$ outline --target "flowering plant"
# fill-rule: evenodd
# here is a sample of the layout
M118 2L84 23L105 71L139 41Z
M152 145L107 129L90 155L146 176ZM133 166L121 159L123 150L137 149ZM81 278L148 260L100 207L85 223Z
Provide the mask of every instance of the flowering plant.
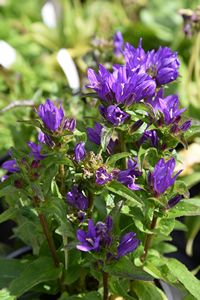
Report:
M186 138L192 132L191 121L184 118L184 109L179 109L179 100L177 95L164 95L166 85L176 80L179 75L179 62L177 54L167 47L161 47L157 50L144 51L141 39L137 48L128 43L124 44L122 36L118 32L114 39L115 53L124 63L114 65L112 71L100 64L96 73L92 68L88 69L88 88L93 89L96 93L93 97L98 105L99 115L95 123L91 118L83 129L83 122L79 123L65 114L62 104L54 102L48 99L36 109L36 118L30 123L39 129L37 142L30 141L24 151L17 149L10 149L11 159L3 164L2 168L8 172L2 177L1 192L8 204L8 208L0 217L1 222L11 218L17 223L15 235L31 247L32 255L22 259L7 262L20 270L12 280L5 283L12 297L19 297L30 291L39 294L46 293L57 296L61 300L80 299L113 299L114 295L119 295L126 299L147 299L150 294L152 299L167 299L156 280L159 279L180 289L185 297L191 295L197 300L200 293L199 282L185 266L175 259L167 258L165 254L174 251L174 247L169 243L171 231L175 228L182 228L176 217L200 214L200 201L189 198L187 187L177 178L181 171L176 169L176 146L180 143L187 147Z

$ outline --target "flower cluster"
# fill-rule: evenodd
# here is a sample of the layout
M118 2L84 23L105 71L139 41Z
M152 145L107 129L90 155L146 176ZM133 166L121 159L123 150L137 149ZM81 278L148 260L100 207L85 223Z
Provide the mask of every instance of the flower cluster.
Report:
M149 116L149 124L157 122L158 112L163 116L157 123L158 127L162 124L166 126L170 125L171 133L176 135L181 131L185 131L191 126L191 121L181 122L181 115L185 109L179 109L179 100L177 95L170 95L164 98L163 87L168 84L177 79L179 74L178 70L180 65L177 55L177 53L166 47L161 47L157 50L145 51L142 47L142 41L141 39L137 48L127 43L124 44L122 35L118 32L114 35L114 51L116 55L122 54L125 62L124 65L115 65L112 72L108 71L103 65L99 65L99 69L97 74L92 68L88 68L88 78L90 83L88 87L94 89L100 99L101 103L99 110L104 119L109 123L116 127L131 121L131 117L128 110L130 106L136 103L141 102L148 106L150 104L154 113L154 118ZM156 145L155 140L153 145Z
M37 113L41 120L42 120L45 131L49 131L49 134L45 133L41 131L38 136L38 141L42 143L44 143L51 147L55 144L54 143L51 137L53 133L59 133L63 134L63 132L71 132L71 133L75 130L76 126L76 121L75 119L65 118L63 108L61 104L59 108L49 99L47 99L45 103L40 105L37 111Z
M101 222L97 222L95 226L91 218L88 222L88 230L87 232L83 230L79 229L77 232L77 239L79 240L80 244L77 245L77 249L85 252L90 251L94 251L98 252L106 249L108 255L113 243L112 233L113 223L112 219L109 215L106 219L105 223ZM118 244L117 249L117 254L111 256L114 258L118 258L132 252L137 248L139 244L139 240L136 238L136 234L133 232L129 232L123 236Z

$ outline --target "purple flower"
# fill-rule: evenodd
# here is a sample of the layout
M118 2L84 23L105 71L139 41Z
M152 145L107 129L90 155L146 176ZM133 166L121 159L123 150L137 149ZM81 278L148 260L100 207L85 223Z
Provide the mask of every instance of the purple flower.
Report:
M106 100L108 103L112 103L112 101L114 97L114 95L111 90L109 86L109 82L108 82L111 75L100 63L99 67L99 71L97 75L95 72L95 71L90 68L88 70L88 78L90 82L90 85L88 85L89 88L94 89L99 96L102 100Z
M31 142L31 141L27 143L30 149L31 150L30 155L33 156L35 161L39 161L45 158L45 156L41 154L41 147L42 149L41 145L38 145L33 142Z
M138 246L140 242L139 241L136 237L136 234L134 232L130 232L126 234L121 238L118 248L117 246L117 257L119 258L125 255L134 251Z
M108 108L101 106L99 107L100 113L101 113L103 117L116 126L118 126L124 123L130 116L130 115L123 111L118 107L114 105L111 105L107 107Z
M20 169L17 164L17 162L14 158L13 160L9 160L3 163L2 166L3 169L6 170L11 173L15 173L20 171Z
M101 134L103 127L101 124L96 122L94 126L94 128L87 128L87 134L90 140L91 141L96 144L99 145L101 144Z
M113 39L114 48L114 52L115 56L119 56L122 52L122 50L124 42L123 37L121 33L122 32L117 31L114 36Z
M145 52L141 45L141 39L137 48L135 48L128 43L126 43L123 52L128 69L133 72L142 73L146 72L151 78L155 80L158 86L169 83L169 82L173 81L179 76L178 69L180 65L176 52L173 52L170 48L164 47L160 47L157 51L153 50L146 53Z
M175 122L180 120L180 115L186 110L184 109L179 110L179 100L177 95L171 95L165 98L163 98L163 89L160 89L157 94L154 100L150 99L148 101L151 105L153 109L155 112L160 111L162 114L163 112L164 120L165 124L168 125Z
M98 251L100 247L100 240L101 238L97 233L93 222L91 218L88 222L88 232L83 231L85 230L78 229L77 232L77 238L81 244L77 245L77 249L85 252L90 251Z
M67 117L64 121L63 129L73 132L75 130L76 126L76 120L72 118L73 119L68 118Z
M105 223L101 222L102 221L97 222L95 227L96 233L100 238L100 245L104 247L107 247L111 245L112 243L112 236L111 238L113 223L112 218L109 216L107 216Z
M186 121L180 126L180 130L185 132L186 131L191 127L192 120L188 120Z
M112 175L108 173L107 173L106 169L105 169L102 167L100 167L96 172L96 183L99 185L103 185L112 180Z
M164 193L169 187L173 185L177 177L182 171L182 170L176 173L177 174L173 176L173 174L175 166L175 159L173 158L167 161L166 163L163 158L159 160L155 166L154 169L153 173L150 173L149 180L150 185L153 189L155 194L157 197Z
M141 171L139 171L137 161L132 161L130 158L128 161L128 169L126 170L119 171L118 175L117 176L117 180L126 186L130 189L133 190L140 190L141 188L136 184L135 183L136 176L141 176Z
M172 208L173 207L180 202L180 200L184 197L181 195L176 195L176 196L172 198L168 201L167 208L168 209Z
M81 250L82 251L99 251L103 246L103 248L108 247L112 244L112 218L109 216L107 216L105 223L100 221L96 223L96 226L91 219L88 222L88 232L86 232L82 230L77 230L77 239L82 243L78 245L77 244L77 249Z
M125 45L123 53L126 63L127 67L133 72L140 72L144 73L145 72L145 68L146 54L143 48L142 47L142 39L140 39L139 44L137 48L134 48L131 44L127 43Z
M77 162L78 162L82 161L85 157L86 156L85 143L83 142L78 143L75 147L75 158Z
M83 193L78 190L77 186L73 186L70 192L67 193L66 198L68 202L71 206L76 208L80 210L86 210L88 207L88 198L83 195Z
M158 138L156 130L149 130L144 131L144 132L140 140L140 144L142 144L146 142L147 141L149 141L151 146L157 148L158 148L158 146L159 138Z
M38 114L40 118L41 118L46 128L52 131L57 131L61 125L62 122L64 117L64 112L62 106L59 108L56 107L53 102L51 102L48 98L43 106L43 104L41 104L38 109Z
M54 143L48 135L43 133L41 130L38 134L38 142L43 143L41 144L46 144L47 146L52 147L55 145Z
M173 81L177 78L179 74L178 71L180 64L179 59L178 61L177 53L172 51L170 48L166 47L160 47L157 51L153 50L147 53L146 62L146 71L151 77L155 79L158 86L169 83Z
M126 66L115 66L113 73L111 73L105 69L102 65L100 65L98 75L91 69L88 70L88 78L91 84L88 86L96 91L100 98L102 100L109 104L118 104L122 103L128 106L135 102L137 102L147 97L153 96L155 92L156 86L155 81L148 75L144 73L137 74L126 68Z

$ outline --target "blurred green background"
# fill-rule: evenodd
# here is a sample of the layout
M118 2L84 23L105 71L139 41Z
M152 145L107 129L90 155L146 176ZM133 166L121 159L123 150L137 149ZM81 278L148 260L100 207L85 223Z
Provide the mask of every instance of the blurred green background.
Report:
M143 39L143 46L146 51L164 45L169 47L178 52L181 63L180 76L177 82L169 86L168 93L175 92L179 94L182 106L187 107L187 113L199 129L200 111L200 95L199 90L200 76L199 72L200 56L200 47L198 43L198 34L190 38L186 38L183 32L183 21L179 11L183 8L195 9L200 4L198 0L115 0L109 1L101 0L56 0L49 1L37 0L0 0L0 139L1 143L0 150L0 156L4 155L11 146L20 147L36 133L34 129L16 121L34 117L34 107L47 98L58 99L62 101L68 115L80 119L84 119L87 123L87 117L92 115L91 108L92 102L82 98L81 93L85 91L85 84L87 83L86 72L89 65L95 68L100 61L110 68L109 62L116 61L113 56L112 41L113 34L118 30L122 32L125 40L136 46L141 36ZM191 187L200 181L200 139L197 134L190 137L190 144L188 152L180 151L180 158L184 163L184 179ZM191 255L193 241L200 227L199 218L187 219L189 226L187 252ZM63 47L68 52L59 52ZM63 59L59 65L59 57ZM67 77L63 70L67 71Z

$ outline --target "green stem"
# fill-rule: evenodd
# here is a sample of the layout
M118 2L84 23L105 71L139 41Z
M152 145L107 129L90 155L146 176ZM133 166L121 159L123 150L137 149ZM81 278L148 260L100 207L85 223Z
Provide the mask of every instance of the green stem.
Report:
M144 251L141 257L141 261L144 263L146 259L149 249L151 246L152 241L153 237L153 234L147 234L145 239L144 250ZM155 229L157 222L157 216L155 215L155 211L153 217L150 227L150 229L153 230Z
M108 300L108 296L109 292L108 287L108 273L103 271L103 300Z

